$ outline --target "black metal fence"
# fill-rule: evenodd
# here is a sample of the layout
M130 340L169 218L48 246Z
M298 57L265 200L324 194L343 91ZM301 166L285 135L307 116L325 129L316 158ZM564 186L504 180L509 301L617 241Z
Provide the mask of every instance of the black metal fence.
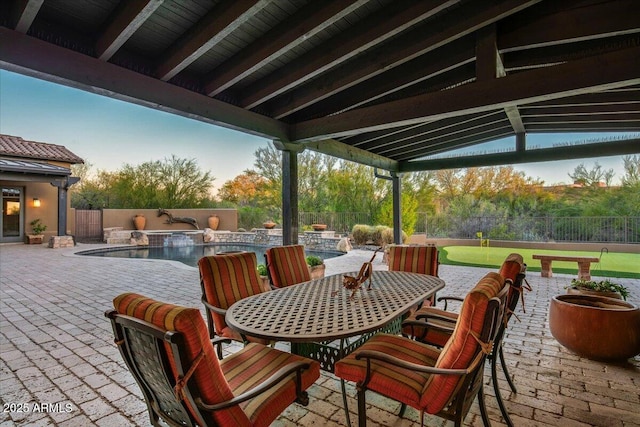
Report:
M640 243L640 217L517 217L513 218L495 217L469 217L429 216L420 213L415 232L424 233L430 238L457 238L470 239L477 238L479 231L486 238L499 240L530 241L585 242Z
M612 217L500 217L454 217L443 215L430 216L425 213L419 213L415 233L425 233L428 238L448 238L475 239L480 231L485 239L546 242L545 241L596 243L602 242L623 243L640 243L640 216ZM364 224L375 225L370 214L359 212L300 212L299 223L301 227L317 223L327 224L328 229L341 233L349 233L355 224Z

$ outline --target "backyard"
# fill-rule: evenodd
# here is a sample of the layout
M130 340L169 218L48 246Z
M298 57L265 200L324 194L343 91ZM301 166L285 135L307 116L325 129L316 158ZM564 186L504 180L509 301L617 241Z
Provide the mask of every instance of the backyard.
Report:
M457 265L498 268L508 254L514 252L520 253L523 257L529 272L537 272L541 270L539 261L532 258L533 254L563 255L593 257L600 258L600 262L591 264L591 274L596 276L640 279L640 253L622 253L608 252L576 251L557 250L492 247L483 247L477 246L447 246L440 248L440 263L448 265ZM553 261L553 273L577 274L577 266L576 262Z

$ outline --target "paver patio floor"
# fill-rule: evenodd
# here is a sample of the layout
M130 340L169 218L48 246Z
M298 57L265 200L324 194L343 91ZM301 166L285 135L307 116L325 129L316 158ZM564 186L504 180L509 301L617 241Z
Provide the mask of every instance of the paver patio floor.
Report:
M121 292L133 291L168 302L201 308L198 269L171 262L77 256L73 253L96 245L80 245L75 248L59 249L18 244L0 246L0 393L3 409L0 426L149 426L150 422L139 389L124 365L113 341L110 324L103 314L111 305L112 299ZM516 426L640 426L640 356L620 364L597 362L579 357L559 345L550 334L547 321L549 297L563 292L572 276L558 274L551 278L541 278L539 273L531 272L526 276L534 291L525 294L526 314L519 306L517 314L521 322L512 322L505 338L504 352L519 393L511 393L505 380L499 384L508 409ZM317 383L309 389L311 400L308 407L293 405L273 424L280 426L345 426L339 382L332 374L323 373ZM397 417L398 404L372 393L368 395L369 426L419 426L417 411L409 409L404 420ZM439 273L448 286L439 294L463 295L489 270L482 268L455 267L442 265ZM366 251L352 251L348 255L327 261L327 274L357 270L372 254ZM494 426L504 425L489 384L485 389L490 420ZM640 304L640 280L619 279L630 291L632 304ZM475 403L464 425L483 425ZM352 422L356 422L355 387L348 387ZM453 425L431 417L425 417L425 426ZM374 269L387 269L379 254L374 263ZM239 346L234 344L224 351L235 351ZM484 377L488 385L488 369Z

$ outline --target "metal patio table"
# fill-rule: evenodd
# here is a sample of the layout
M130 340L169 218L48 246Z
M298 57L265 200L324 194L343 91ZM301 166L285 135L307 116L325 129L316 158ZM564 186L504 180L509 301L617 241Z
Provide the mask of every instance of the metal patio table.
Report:
M400 334L403 315L413 307L432 296L446 285L439 277L415 273L392 271L373 271L372 276L372 289L367 290L368 281L350 298L352 291L342 287L343 274L338 274L259 294L237 301L226 312L226 323L241 334L276 341L290 342L292 353L318 360L323 370L333 372L337 361L354 351L371 337L380 332ZM350 424L344 381L341 382L347 420ZM345 273L354 276L358 273Z

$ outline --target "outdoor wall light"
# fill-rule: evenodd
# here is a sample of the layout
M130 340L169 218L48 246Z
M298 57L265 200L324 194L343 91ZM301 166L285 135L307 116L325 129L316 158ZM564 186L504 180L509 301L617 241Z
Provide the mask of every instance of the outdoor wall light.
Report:
M40 202L39 198L33 198L33 206L35 207L39 207L41 206L41 202Z

